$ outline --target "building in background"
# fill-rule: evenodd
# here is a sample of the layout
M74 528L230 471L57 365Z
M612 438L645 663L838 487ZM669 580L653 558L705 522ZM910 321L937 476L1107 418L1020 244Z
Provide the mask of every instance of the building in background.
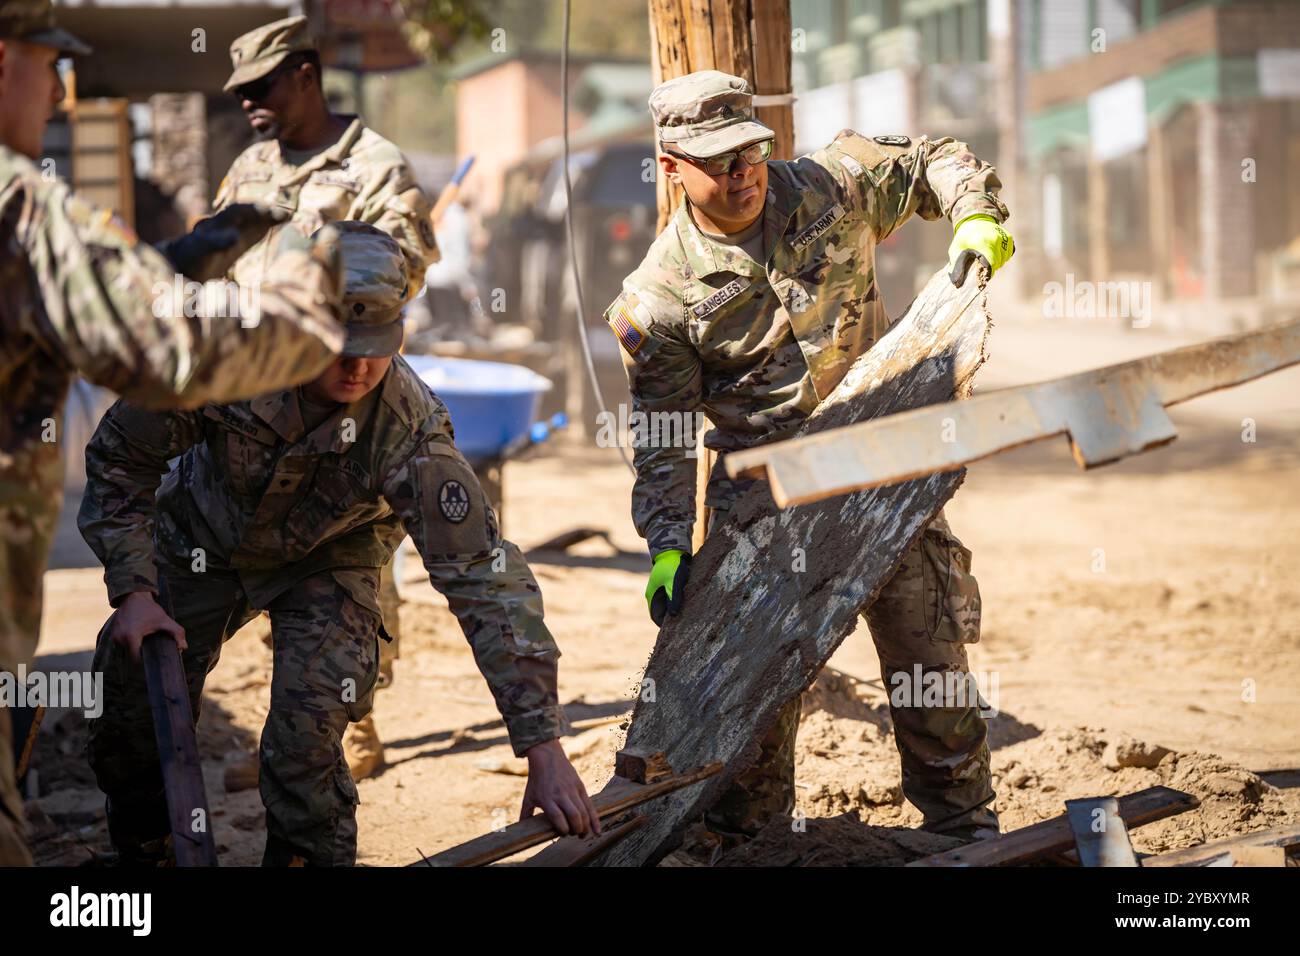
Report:
M1095 0L1091 3L1030 0L1026 22L1028 131L1027 150L1033 185L1036 242L1031 258L1035 282L1048 282L1070 273L1095 282L1151 278L1160 318L1213 332L1266 322L1289 313L1300 298L1300 78L1300 5L1290 0Z
M959 137L1000 167L1019 245L1015 273L1025 296L1041 298L1046 283L1134 281L1150 283L1156 320L1213 332L1271 321L1295 310L1300 299L1300 131L1300 4L1292 0L792 0L797 150L820 147L844 126L860 132ZM947 238L927 229L917 238L902 230L896 247L882 249L880 269L890 310L940 262Z

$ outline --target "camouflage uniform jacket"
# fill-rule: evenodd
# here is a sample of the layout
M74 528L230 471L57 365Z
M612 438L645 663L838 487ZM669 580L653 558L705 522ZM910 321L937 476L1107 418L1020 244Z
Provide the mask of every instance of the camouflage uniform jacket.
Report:
M354 117L338 141L298 166L285 162L279 142L272 140L255 143L237 157L221 184L214 204L217 210L236 202L260 202L288 212L295 227L309 235L327 223L348 220L368 222L395 238L406 258L408 279L407 298L414 296L423 285L426 266L439 258L430 218L431 206L398 148ZM263 274L280 225L240 258L230 275L242 287L255 286Z
M684 202L605 314L622 345L635 414L705 412L714 426L704 439L706 446L726 452L788 437L890 325L874 276L874 247L914 213L930 221L946 215L954 222L980 212L1005 221L1008 211L996 195L1001 185L992 167L978 160L965 144L946 138L932 142L897 136L866 138L846 129L828 147L789 162L769 161L768 190L763 216L765 263L753 260L741 247L717 242L698 230ZM633 519L653 555L669 549L690 550L695 498L695 465L684 442L656 440L636 439ZM717 467L705 503L722 508L737 489Z
M172 285L174 270L154 249L141 244L107 212L80 200L60 181L48 181L30 160L0 145L0 667L11 669L34 656L39 628L43 575L63 495L62 416L68 391L76 373L145 405L197 405L210 400L230 400L313 377L326 367L343 342L343 330L334 319L340 275L337 264L295 250L277 258L260 299L260 320L256 323L155 309L159 284Z
M557 647L544 623L541 593L518 548L500 536L496 518L465 459L455 449L448 411L403 360L397 356L381 384L361 399L339 408L307 433L294 389L228 405L208 405L195 412L147 413L120 401L106 414L86 450L88 482L79 518L82 534L104 564L109 596L115 606L128 591L157 588L156 560L238 574L252 607L266 607L276 596L310 574L329 569L384 566L405 534L410 533L435 586L447 596L504 716L516 753L558 735L560 722L556 684ZM376 594L359 587L353 599L380 615ZM179 454L180 465L168 472L168 460Z

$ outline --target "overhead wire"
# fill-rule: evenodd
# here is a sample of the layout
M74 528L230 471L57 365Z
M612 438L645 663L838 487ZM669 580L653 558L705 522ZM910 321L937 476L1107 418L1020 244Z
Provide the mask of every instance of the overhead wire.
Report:
M573 220L573 194L570 173L569 111L570 95L568 80L568 58L570 43L570 26L571 0L564 0L563 37L560 60L562 107L563 178L565 190L565 219L570 263L577 307L576 312L579 335L589 380L601 413L608 422L611 418L596 372L587 331L585 302L578 264L577 245ZM615 445L628 468L635 474L635 469L623 446L623 436L615 427Z

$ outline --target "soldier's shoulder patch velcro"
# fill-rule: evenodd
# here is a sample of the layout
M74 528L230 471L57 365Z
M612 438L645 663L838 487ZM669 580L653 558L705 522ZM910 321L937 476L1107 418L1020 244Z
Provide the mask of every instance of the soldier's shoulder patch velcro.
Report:
M413 429L422 426L440 411L445 411L441 402L429 387L401 356L396 356L381 385L383 403L394 412L403 424Z
M606 313L606 320L626 352L630 355L634 355L644 346L646 339L646 330L637 320L634 313L634 304L629 300L629 296L625 293L619 295Z
M904 147L909 146L911 142L909 137L901 135L882 135L874 137L874 141L882 145Z

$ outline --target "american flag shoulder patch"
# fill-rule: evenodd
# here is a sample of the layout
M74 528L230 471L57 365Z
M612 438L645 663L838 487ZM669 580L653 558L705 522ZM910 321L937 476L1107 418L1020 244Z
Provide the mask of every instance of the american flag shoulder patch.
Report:
M606 314L606 320L626 352L634 356L646 341L646 332L633 316L633 310L625 295L620 295L615 301Z

